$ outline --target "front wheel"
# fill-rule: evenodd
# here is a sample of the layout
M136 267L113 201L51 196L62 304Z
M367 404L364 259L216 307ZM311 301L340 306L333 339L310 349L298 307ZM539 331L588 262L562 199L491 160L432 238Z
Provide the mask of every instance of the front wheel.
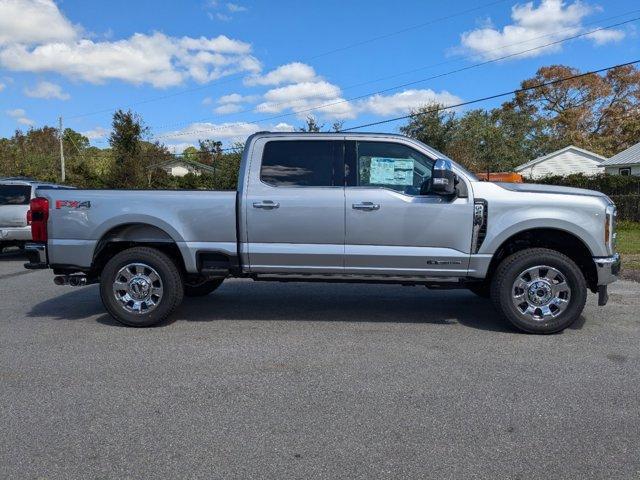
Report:
M145 247L134 247L116 254L105 266L101 274L100 291L103 304L110 314L118 321L128 326L145 327L156 325L166 319L177 307L183 299L183 286L181 274L177 266L167 255L156 249Z
M515 326L521 330L531 333L547 334L559 332L571 325L581 314L585 306L587 291L585 279L579 267L568 257L557 251L541 248L521 250L509 256L502 261L496 270L491 282L491 298L496 308Z

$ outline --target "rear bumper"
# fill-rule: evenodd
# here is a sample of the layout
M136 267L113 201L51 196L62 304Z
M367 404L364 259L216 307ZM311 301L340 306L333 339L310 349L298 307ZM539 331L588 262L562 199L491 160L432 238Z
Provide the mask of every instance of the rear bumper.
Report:
M621 268L621 259L619 254L616 254L610 257L594 257L594 260L596 267L598 279L598 286L607 285L616 281L618 278Z
M27 243L25 246L25 253L29 261L23 265L27 269L45 269L49 267L47 259L47 251L46 244L42 243Z
M4 227L0 226L0 242L4 241L8 242L17 241L29 241L32 239L31 226L17 227Z

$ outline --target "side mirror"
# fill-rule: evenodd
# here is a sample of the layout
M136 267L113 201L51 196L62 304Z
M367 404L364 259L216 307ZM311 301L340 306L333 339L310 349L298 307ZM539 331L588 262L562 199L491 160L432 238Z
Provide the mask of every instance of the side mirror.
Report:
M456 192L456 176L453 171L451 161L446 159L437 159L433 167L431 191L436 194L445 196L454 195Z

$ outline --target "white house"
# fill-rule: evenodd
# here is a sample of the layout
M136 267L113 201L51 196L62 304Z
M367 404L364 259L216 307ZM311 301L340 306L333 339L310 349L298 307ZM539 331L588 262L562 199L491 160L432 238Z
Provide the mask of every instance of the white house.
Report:
M208 165L182 158L176 158L152 166L151 168L158 168L163 170L172 176L182 177L190 173L197 175L199 175L204 172L207 173L214 173L215 169Z
M529 179L537 179L545 177L558 175L563 176L580 173L587 175L594 175L603 172L602 164L606 159L602 156L575 146L569 146L521 165L515 168L514 171Z
M640 176L640 143L638 143L608 159L602 163L606 173L610 174L629 175Z

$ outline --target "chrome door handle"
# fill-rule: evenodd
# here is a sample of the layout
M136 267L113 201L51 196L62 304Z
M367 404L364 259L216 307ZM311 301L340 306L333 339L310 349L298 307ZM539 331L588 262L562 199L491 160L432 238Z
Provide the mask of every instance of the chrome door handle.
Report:
M279 208L280 204L278 202L274 202L269 200L265 200L265 201L258 202L254 202L253 205L254 208L267 209L275 209Z
M368 211L372 211L381 209L379 204L375 204L371 202L363 202L361 203L353 204L352 207L354 209Z

